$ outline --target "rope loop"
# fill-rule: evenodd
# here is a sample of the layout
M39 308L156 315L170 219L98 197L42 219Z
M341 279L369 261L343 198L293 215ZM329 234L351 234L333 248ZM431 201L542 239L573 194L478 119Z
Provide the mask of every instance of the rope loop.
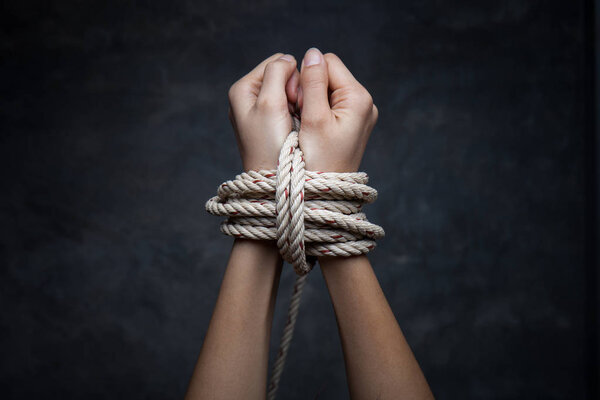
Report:
M229 236L258 240L276 240L280 253L285 261L291 264L298 275L302 276L311 271L316 256L348 256L366 254L375 247L375 240L384 237L384 229L368 221L362 210L363 204L375 202L378 192L368 185L368 176L364 173L342 173L306 171L303 154L299 147L298 130L292 130L281 148L277 170L250 171L239 174L235 178L220 185L217 195L206 202L206 210L213 215L228 217L221 225L221 231Z

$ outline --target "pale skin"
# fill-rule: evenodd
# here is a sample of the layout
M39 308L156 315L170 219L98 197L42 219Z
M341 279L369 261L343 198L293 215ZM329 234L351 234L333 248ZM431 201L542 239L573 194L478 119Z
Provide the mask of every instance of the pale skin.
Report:
M370 94L354 77L338 57L330 53L324 55L316 49L309 49L303 58L299 73L294 57L280 53L271 56L234 84L229 91L230 115L245 170L275 169L280 148L292 126L291 110L299 109L301 116L299 139L308 170L344 172L357 171L378 114ZM210 324L185 399L264 399L266 394L269 345L274 305L283 264L275 243L236 239L234 243ZM434 399L431 390L397 322L366 255L346 258L320 257L319 262L333 305L341 339L349 391L352 399Z

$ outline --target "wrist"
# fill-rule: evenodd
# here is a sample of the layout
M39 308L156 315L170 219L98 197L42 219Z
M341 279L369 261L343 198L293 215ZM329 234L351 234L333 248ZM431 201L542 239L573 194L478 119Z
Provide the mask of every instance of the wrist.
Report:
M247 268L268 272L276 268L281 268L283 262L275 241L259 240L253 240L241 238L235 238L232 249L232 257L234 256L245 262Z
M360 256L340 257L326 256L318 257L318 262L322 272L324 276L325 275L343 274L346 269L350 269L357 268L361 265L370 264L366 255L358 255Z
M262 257L266 257L266 259L273 259L277 261L281 259L277 245L274 240L255 240L243 238L235 238L233 245L234 249L254 258Z
M273 160L272 158L266 157L246 157L242 160L243 170L246 172L252 171L271 170L275 170L277 166L277 159Z

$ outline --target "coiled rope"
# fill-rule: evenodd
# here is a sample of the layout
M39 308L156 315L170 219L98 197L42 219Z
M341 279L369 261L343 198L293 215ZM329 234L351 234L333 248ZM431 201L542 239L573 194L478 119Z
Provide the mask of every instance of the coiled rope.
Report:
M305 171L305 163L298 139L299 120L294 117L294 127L281 148L277 170L248 171L238 175L233 179L220 185L217 195L206 202L206 210L213 215L228 217L221 225L221 231L229 236L258 240L276 240L282 258L292 265L297 275L288 310L288 314L268 388L267 399L274 400L293 334L306 277L314 265L317 256L349 256L365 254L375 247L375 240L384 237L384 229L370 222L361 211L363 204L375 201L378 192L368 185L368 176L364 173L338 173Z

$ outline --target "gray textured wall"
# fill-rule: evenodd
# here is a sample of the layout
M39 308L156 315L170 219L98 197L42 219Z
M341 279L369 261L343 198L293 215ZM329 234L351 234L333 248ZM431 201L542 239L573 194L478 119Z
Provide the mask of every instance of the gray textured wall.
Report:
M583 1L528 0L492 2L470 1L337 2L333 1L190 2L175 1L59 1L52 5L13 1L2 2L0 48L1 119L0 158L3 188L0 194L0 383L4 398L182 398L215 302L231 240L218 234L219 220L204 213L203 202L242 167L227 116L227 86L265 57L280 50L301 57L310 46L337 53L372 93L381 115L362 164L381 196L368 210L371 219L385 227L387 236L371 257L383 289L438 399L536 398L573 399L585 397L586 316L584 312L584 40ZM281 391L286 399L343 399L348 397L336 320L319 270L310 275ZM272 350L279 338L294 273L286 267L277 304Z

